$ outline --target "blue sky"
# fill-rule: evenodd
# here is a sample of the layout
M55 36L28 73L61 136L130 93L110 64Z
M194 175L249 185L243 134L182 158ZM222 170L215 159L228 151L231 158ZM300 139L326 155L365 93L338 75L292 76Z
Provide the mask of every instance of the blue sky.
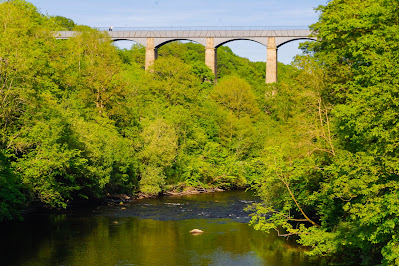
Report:
M317 21L318 15L313 9L318 6L326 4L327 0L204 0L198 1L180 0L65 0L30 0L33 4L39 8L42 13L52 15L59 15L73 19L75 23L98 27L107 27L111 25L115 27L130 27L207 26L307 26ZM236 53L253 61L266 61L266 48L258 43L247 41L235 41L227 44ZM288 64L292 61L292 57L301 52L297 49L299 42L291 42L278 49L278 61ZM117 43L120 47L127 48L132 44L128 42Z

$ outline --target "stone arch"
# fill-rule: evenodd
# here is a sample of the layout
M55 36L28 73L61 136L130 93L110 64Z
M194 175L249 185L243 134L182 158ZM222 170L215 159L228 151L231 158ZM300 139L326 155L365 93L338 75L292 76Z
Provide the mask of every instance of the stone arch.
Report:
M112 42L123 41L131 41L139 44L145 46L147 45L147 43L146 39L142 39L138 38L137 39L131 38L126 38L120 37L122 38L111 38Z
M304 40L311 40L315 41L318 40L314 37L300 37L296 38L288 37L278 37L280 38L276 38L276 47L278 48L285 44L286 44L293 41Z
M146 47L141 43L139 43L133 40L127 39L118 39L116 40L111 40L113 46L118 47L120 49L125 49L129 50L133 47L139 46L140 47Z
M242 40L255 42L265 46L267 46L268 38L266 37L256 37L254 38L215 38L215 42L214 44L216 49L221 46L230 42L234 41L238 41Z
M178 41L185 40L195 42L200 44L204 46L206 46L206 38L179 38L181 37L173 38L160 38L150 37L146 39L147 43L146 44L145 67L146 70L154 63L158 56L158 49L162 46L166 44L174 41Z
M195 43L200 44L205 47L206 45L206 39L204 38L178 38L168 39L160 38L156 38L154 41L154 45L155 49L157 49L166 44L176 41L190 41Z

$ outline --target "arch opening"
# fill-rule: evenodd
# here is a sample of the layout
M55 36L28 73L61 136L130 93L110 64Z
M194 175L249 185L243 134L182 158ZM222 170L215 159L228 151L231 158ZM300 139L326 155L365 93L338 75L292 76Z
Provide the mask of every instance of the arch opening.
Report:
M184 62L188 63L198 61L205 61L205 52L204 45L194 40L188 39L178 38L180 39L174 39L164 40L154 44L154 38L152 41L153 44L150 43L150 49L147 44L145 55L145 69L148 70L151 65L160 57L173 57L178 58Z
M263 46L265 46L267 45L259 41L251 39L245 38L236 38L238 39L233 39L227 40L221 43L216 45L215 48L217 48L221 46L223 46L229 43L235 42L248 41L259 44Z
M200 45L204 46L203 44L194 40L188 39L170 39L172 40L168 40L156 45L155 48L156 49L158 49L167 44L175 42L185 43L189 43L202 44Z
M119 56L123 62L127 64L131 64L135 63L139 65L144 66L145 62L145 47L141 44L132 40L112 40L112 45L118 49L118 52Z
M116 47L120 49L125 49L130 50L133 46L138 45L142 45L134 41L126 39L114 39L113 41L112 39L112 44Z
M303 53L301 49L299 49L299 44L303 43L310 40L315 41L314 39L310 38L298 38L296 39L289 40L287 41L282 43L277 46L278 50L278 56L277 54L278 60L277 58L278 62L286 64L291 64L294 59L295 55L303 55Z
M233 39L224 42L216 46L216 49L220 47L226 46L229 47L232 52L237 55L241 57L246 58L253 62L265 62L266 60L266 55L265 51L266 45L258 41L249 39Z
M173 39L175 40L170 40L163 43L155 47L156 58L169 57L169 56L178 58L187 63L195 61L205 61L205 50L203 45L195 41L184 39Z
M284 45L288 43L294 42L297 41L303 42L308 41L317 41L313 38L309 37L300 37L302 38L297 38L288 40L281 43L277 45L277 48L279 48Z

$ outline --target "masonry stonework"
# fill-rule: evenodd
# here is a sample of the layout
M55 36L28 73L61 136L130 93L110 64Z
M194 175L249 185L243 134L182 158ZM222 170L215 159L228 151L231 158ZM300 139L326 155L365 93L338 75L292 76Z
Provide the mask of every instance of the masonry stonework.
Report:
M215 75L215 77L217 73L216 56L216 49L214 46L214 38L207 38L206 42L205 53L205 63L211 70Z
M154 63L157 58L157 50L154 44L154 38L147 38L146 52L145 55L145 70L148 70L150 66L154 64Z
M277 52L276 41L275 37L270 37L268 38L267 51L266 74L266 83L273 83L277 82Z

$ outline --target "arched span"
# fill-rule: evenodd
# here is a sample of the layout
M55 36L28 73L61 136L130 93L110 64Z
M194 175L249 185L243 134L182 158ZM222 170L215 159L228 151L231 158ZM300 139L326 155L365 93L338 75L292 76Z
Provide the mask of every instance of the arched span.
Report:
M112 42L123 41L134 41L126 38L119 38L117 39L111 39Z
M298 38L281 38L276 40L276 47L278 48L285 44L286 44L293 41L304 40L309 40L316 41L316 38L314 37L300 37Z
M147 39L140 39L124 38L112 38L111 40L112 42L123 41L129 41L137 43L141 45L145 46L147 45L146 40Z
M222 38L217 38L215 41L215 48L217 48L230 42L236 41L240 41L242 40L255 42L265 46L267 46L267 38L258 38L254 39L250 38L236 38L232 39Z
M133 48L131 47L144 47L143 45L138 43L135 41L128 39L121 39L123 38L116 40L112 40L112 45L119 48L120 49L125 49L129 50Z
M194 39L182 38L173 39L163 40L158 40L161 38L157 38L159 39L155 40L159 42L155 43L155 48L157 49L166 44L171 43L169 42L180 41L188 41L193 42L199 44L200 44L205 47L206 44L205 43L204 44L205 40Z

